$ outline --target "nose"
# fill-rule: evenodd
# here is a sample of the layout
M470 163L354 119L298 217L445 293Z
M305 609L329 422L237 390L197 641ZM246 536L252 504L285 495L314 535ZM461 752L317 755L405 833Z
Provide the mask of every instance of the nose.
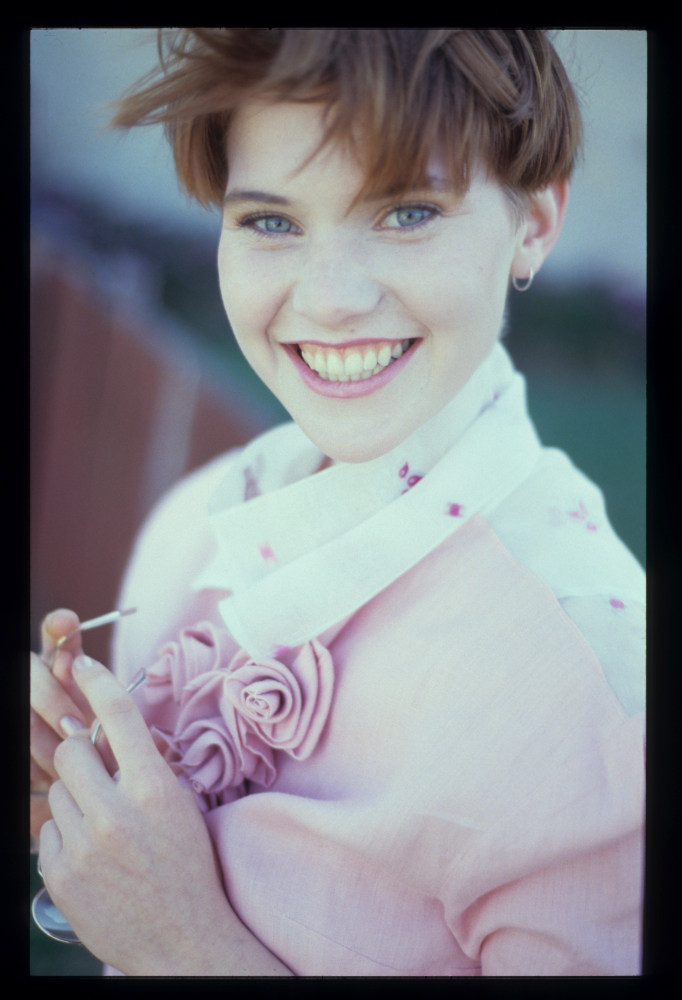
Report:
M373 278L367 265L355 257L351 249L328 252L323 251L312 252L296 277L291 298L292 306L296 313L316 324L329 328L341 328L374 311L381 301L383 294L381 285Z

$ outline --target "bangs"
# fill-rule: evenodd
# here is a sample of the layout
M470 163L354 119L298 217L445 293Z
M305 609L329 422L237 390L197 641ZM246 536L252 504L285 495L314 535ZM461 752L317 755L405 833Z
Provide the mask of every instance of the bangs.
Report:
M228 178L227 135L233 115L246 100L259 99L322 104L325 114L322 144L339 143L353 149L362 163L366 180L359 197L428 186L429 169L435 154L443 165L448 183L458 192L465 192L474 166L480 164L504 187L520 197L571 174L581 141L580 115L573 91L561 63L544 32L440 29L186 29L160 32L158 69L120 102L113 124L120 127L162 122L174 152L179 179L190 195L205 205L221 205Z

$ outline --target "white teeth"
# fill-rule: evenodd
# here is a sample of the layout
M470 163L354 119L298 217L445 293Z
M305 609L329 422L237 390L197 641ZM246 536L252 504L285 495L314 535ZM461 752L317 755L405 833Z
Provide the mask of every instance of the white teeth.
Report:
M344 363L340 356L333 352L329 352L327 359L327 371L330 376L339 376L344 374Z
M401 357L411 344L410 339L399 342L381 342L366 348L345 349L321 348L316 345L301 345L300 352L303 359L310 368L318 373L323 379L333 381L354 381L363 380L379 373L391 363Z
M359 352L353 352L346 357L345 362L345 374L351 377L359 375L363 369L363 358Z
M391 359L391 347L388 345L383 345L380 349L378 353L377 358L378 363L383 367L387 366Z
M303 356L309 366L317 371L326 371L326 364L324 358L321 353L314 355L309 352L304 352Z
M370 349L365 356L363 367L364 371L372 372L376 366L377 362L376 352L372 349Z

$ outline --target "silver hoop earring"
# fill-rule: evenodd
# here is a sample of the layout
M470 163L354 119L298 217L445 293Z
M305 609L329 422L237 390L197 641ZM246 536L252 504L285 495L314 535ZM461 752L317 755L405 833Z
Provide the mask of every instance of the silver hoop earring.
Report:
M523 292L527 291L530 287L533 281L534 276L534 272L532 268L530 268L530 272L524 283L520 284L516 276L512 276L512 283L515 290L519 292Z

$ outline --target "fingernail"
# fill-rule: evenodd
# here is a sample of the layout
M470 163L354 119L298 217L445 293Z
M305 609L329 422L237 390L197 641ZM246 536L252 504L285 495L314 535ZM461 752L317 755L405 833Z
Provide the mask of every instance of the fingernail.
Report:
M94 661L88 656L83 654L75 658L72 665L72 670L79 671L93 665Z
M58 624L65 614L74 613L69 611L69 609L62 608L58 608L49 613L45 618L43 623L49 631Z
M61 729L67 737L73 735L78 732L83 730L85 727L83 723L73 716L67 715L61 718L59 724Z

